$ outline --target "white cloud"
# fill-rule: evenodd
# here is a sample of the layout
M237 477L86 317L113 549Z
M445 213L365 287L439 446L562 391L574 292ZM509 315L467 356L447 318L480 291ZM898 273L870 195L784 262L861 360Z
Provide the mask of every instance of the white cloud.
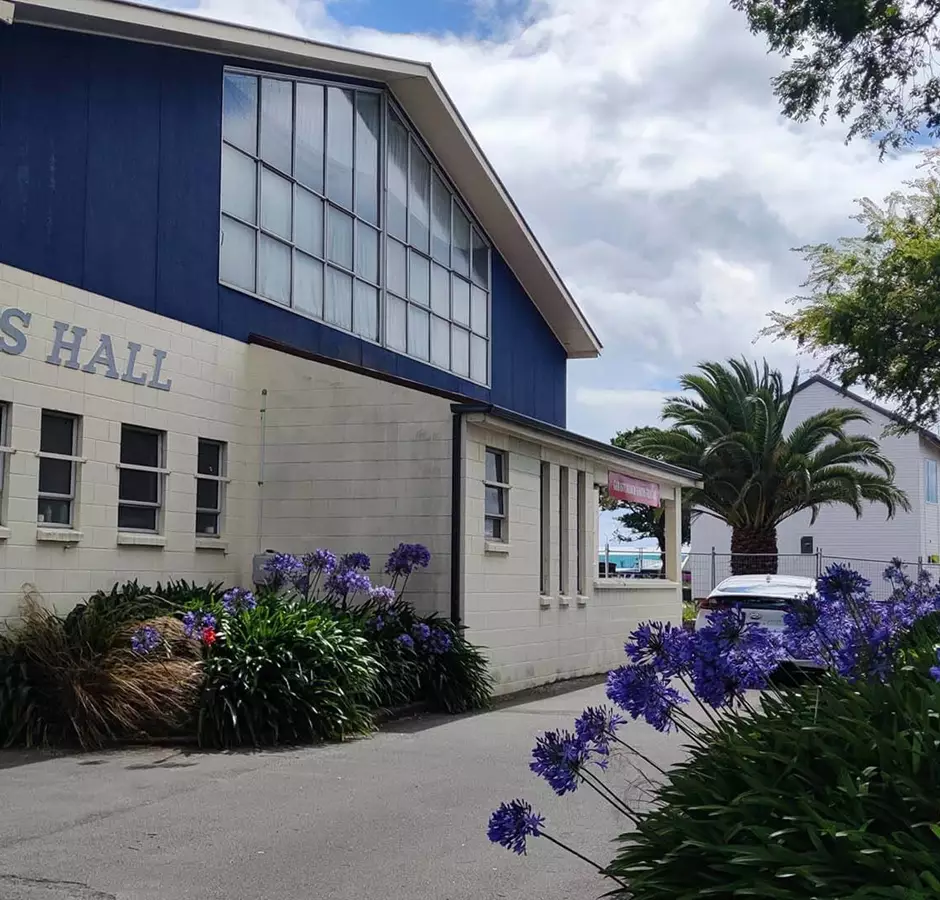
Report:
M600 335L606 349L602 360L569 365L569 426L604 440L623 427L657 419L654 397L702 359L739 355L762 356L791 371L796 361L792 345L754 341L768 313L798 291L806 269L791 247L832 239L851 229L852 199L864 195L880 198L912 173L912 156L879 162L876 148L862 141L845 147L841 123L796 125L782 118L768 82L780 65L726 0L667 0L614 4L607 0L467 0L492 26L483 36L388 34L365 28L343 28L328 16L331 5L352 0L266 0L202 0L200 10L212 15L394 55L430 60Z

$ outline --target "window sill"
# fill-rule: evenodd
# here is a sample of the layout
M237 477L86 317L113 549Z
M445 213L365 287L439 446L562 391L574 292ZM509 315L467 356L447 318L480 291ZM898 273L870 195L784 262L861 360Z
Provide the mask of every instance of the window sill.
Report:
M675 590L681 587L679 583L660 579L632 578L605 578L596 580L594 584L595 590L625 590L632 591L655 590Z
M162 535L156 534L125 532L119 532L117 536L117 544L120 546L130 546L162 548L166 546L166 537Z
M44 542L64 544L75 544L81 541L83 537L83 533L79 531L66 528L37 527L36 536L37 542Z
M0 526L0 542L6 541L10 538L11 534L11 530L6 527Z
M205 537L199 537L197 536L195 540L195 550L212 551L224 553L228 553L228 542L219 538Z
M545 609L550 608L552 603L552 597L540 593L539 598L539 602L540 608Z
M511 545L506 542L492 541L486 540L484 546L484 553L508 555L511 551Z

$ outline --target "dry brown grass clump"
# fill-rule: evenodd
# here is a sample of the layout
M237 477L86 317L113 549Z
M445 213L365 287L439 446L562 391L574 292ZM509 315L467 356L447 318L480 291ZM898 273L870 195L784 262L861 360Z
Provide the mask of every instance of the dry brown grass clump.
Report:
M75 746L90 751L121 740L165 737L180 733L194 718L202 681L201 651L197 642L185 636L180 622L168 616L141 621L128 621L129 610L87 609L82 616L61 617L43 607L33 593L24 601L20 623L0 640L0 744ZM163 636L160 645L144 656L131 650L131 636L143 625L152 625Z

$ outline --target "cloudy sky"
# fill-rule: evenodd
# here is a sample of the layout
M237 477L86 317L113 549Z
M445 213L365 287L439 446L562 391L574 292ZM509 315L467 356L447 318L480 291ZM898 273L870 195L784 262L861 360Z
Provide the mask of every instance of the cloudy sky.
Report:
M605 441L620 428L656 422L663 394L673 389L677 375L704 359L743 354L763 356L791 371L797 361L791 346L755 339L771 311L797 292L806 268L792 247L837 237L852 227L853 199L865 195L879 199L909 176L916 161L911 155L879 162L876 148L861 141L845 147L841 124L797 126L781 118L768 81L780 65L723 0L303 0L162 0L162 5L331 42L431 62L605 344L601 360L572 362L569 369L569 427Z

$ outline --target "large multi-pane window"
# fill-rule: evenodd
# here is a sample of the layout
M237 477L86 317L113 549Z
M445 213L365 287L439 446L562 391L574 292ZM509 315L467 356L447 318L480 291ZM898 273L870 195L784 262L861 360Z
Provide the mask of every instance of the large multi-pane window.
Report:
M224 79L220 278L225 283L479 383L489 384L490 294L490 251L488 243L412 130L382 92L229 70Z

